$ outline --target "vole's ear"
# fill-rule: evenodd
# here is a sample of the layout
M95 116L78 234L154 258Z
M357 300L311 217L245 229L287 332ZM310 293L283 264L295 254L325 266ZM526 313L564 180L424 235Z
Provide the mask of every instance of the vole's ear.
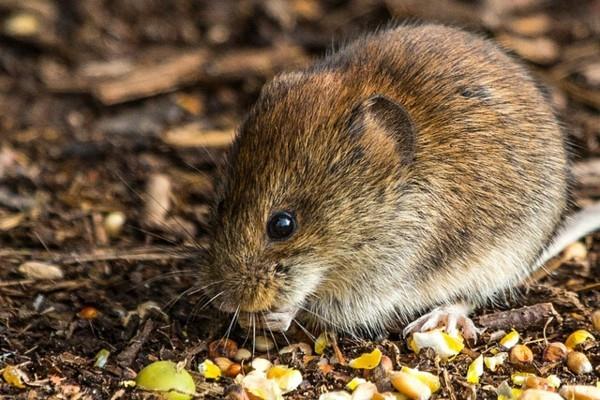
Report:
M414 125L407 111L398 103L382 95L374 95L361 103L352 111L349 122L349 131L351 136L370 146L378 147L381 152L386 153L394 149L403 165L409 165L414 161L415 151L416 134Z

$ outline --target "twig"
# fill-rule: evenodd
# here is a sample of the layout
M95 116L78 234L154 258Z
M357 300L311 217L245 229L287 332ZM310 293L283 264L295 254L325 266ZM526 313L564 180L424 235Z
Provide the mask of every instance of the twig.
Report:
M501 329L509 327L517 329L525 329L531 326L542 325L551 317L555 317L560 322L561 318L551 303L540 303L531 306L527 306L506 311L497 312L480 316L478 320L479 325L491 329Z

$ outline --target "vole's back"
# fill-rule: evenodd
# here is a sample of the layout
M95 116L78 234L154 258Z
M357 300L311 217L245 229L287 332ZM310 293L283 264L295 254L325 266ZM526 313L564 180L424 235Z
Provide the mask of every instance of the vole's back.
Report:
M566 207L567 189L566 179L567 161L564 136L548 103L522 66L503 53L493 44L473 35L442 26L427 25L402 27L363 38L314 68L318 71L340 71L363 97L376 92L388 96L404 106L413 120L417 131L415 164L410 168L411 184L405 186L414 196L401 202L418 204L418 219L415 226L421 246L419 284L423 293L431 295L432 302L439 301L439 295L450 291L457 299L465 296L465 290L472 290L469 296L483 298L500 287L515 283L525 275L542 248L550 239Z

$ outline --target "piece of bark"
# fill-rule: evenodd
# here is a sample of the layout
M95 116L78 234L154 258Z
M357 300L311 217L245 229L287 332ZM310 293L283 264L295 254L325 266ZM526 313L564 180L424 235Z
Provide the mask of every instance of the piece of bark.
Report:
M126 368L130 366L133 362L152 331L154 328L154 322L149 318L138 332L135 337L131 339L127 347L117 355L116 359L119 366Z
M201 125L197 123L191 123L168 130L161 136L164 142L172 146L185 148L189 147L194 148L202 147L207 148L220 148L227 147L232 143L235 136L235 131L233 128L224 130L210 130L202 129Z
M119 77L93 84L91 90L93 95L106 105L110 105L167 92L177 89L182 85L191 83L198 79L202 67L205 63L208 55L205 50L195 50L197 51L186 52L173 56L154 65L142 66L135 68L131 72Z
M478 318L478 325L492 330L514 328L517 330L523 330L533 326L539 326L545 324L549 318L553 317L560 321L561 317L554 308L552 303L540 303L534 305L483 315Z

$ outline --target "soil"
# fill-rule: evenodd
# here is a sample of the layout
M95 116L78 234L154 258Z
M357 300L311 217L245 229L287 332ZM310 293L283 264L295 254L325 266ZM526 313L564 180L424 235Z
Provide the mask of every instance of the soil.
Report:
M530 68L533 74L545 87L573 143L574 203L580 207L600 199L600 3L594 0L444 1L434 3L409 0L271 0L209 1L175 0L1 1L0 9L0 181L0 369L14 366L23 373L24 387L0 380L1 398L147 398L155 395L122 386L144 366L159 359L183 361L191 372L208 356L207 344L224 336L231 318L205 307L190 287L206 246L206 220L212 193L214 171L221 162L234 129L257 96L262 84L277 72L306 64L338 43L393 21L420 20L454 24L497 40ZM574 260L560 259L550 263L514 294L475 313L481 322L501 321L450 362L443 362L430 351L413 354L397 332L373 342L338 337L338 351L348 359L379 346L396 367L407 364L442 376L442 388L434 398L497 398L495 389L517 371L557 375L565 382L595 384L600 378L600 342L589 342L583 350L595 368L591 374L575 375L561 362L550 364L541 358L547 342L562 341L577 328L595 333L590 314L600 308L600 233L584 239L586 254ZM468 384L464 376L473 357L492 348L498 330L508 331L514 326L535 354L532 365L505 364L495 373L485 373L479 385ZM285 398L295 399L316 398L325 390L342 389L349 379L363 373L337 363L328 374L315 361L300 358L288 361L302 372L305 381ZM194 372L200 398L222 398L231 377L213 383ZM56 275L45 266L40 278L22 265L29 260L57 266ZM94 357L103 348L111 353L104 368L94 366ZM245 331L235 327L229 337L248 348ZM302 331L290 331L289 340L312 342ZM526 305L535 305L529 318L514 317ZM106 223L126 217L121 231ZM552 303L554 311L544 315L542 303ZM324 355L330 358L336 348L329 348ZM509 311L509 315L495 316L497 311ZM286 341L277 335L278 347Z

